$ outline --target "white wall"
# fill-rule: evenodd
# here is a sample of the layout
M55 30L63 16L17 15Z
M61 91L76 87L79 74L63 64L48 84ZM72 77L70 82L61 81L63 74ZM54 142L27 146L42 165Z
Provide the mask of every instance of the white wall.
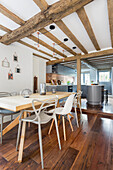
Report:
M25 88L33 89L33 60L32 51L28 48L24 47L24 46L17 43L15 43L8 46L1 44L0 45L0 91L15 92L15 91L18 92ZM7 60L8 59L9 63L10 61L10 68L3 67L2 66L2 62L6 56ZM11 68L11 69L13 73L13 80L8 80L8 73L10 69ZM15 73L15 68L17 65L18 63L21 69L21 73ZM15 53L15 51L18 56L18 62L13 61L13 54Z
M33 58L33 76L39 77L38 78L38 91L39 89L40 83L46 83L46 61L43 59L39 58L35 56Z

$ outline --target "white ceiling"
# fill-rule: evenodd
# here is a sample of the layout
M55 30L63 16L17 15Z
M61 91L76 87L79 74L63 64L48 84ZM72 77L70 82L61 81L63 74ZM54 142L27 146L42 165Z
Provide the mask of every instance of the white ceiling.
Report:
M107 6L107 0L95 0L89 4L85 6L85 10L87 14L94 32L97 40L101 49L107 48L111 48L110 32L109 28L109 24ZM39 12L40 12L40 10L33 0L0 0L0 3L8 9L24 20L27 20ZM89 53L93 51L96 51L86 31L77 14L75 12L70 15L62 19L62 20L80 42L86 49ZM4 15L0 14L0 24L12 30L13 30L19 27L19 25L14 22L6 17ZM54 23L56 29L50 32L55 36L61 41L63 41L63 39L67 37ZM48 38L44 35L40 35L40 39L42 40L51 46L52 46L53 42L53 41ZM29 38L24 38L23 41L24 41L34 46L35 46L36 43L31 40L27 39ZM72 49L72 47L76 45L69 39L69 41L65 43L65 44ZM43 50L48 53L52 54L52 51L48 50L48 49L42 46L40 46L41 50ZM46 0L49 5L50 5L58 1L59 0ZM58 45L54 47L61 52L62 52L63 48ZM74 51L78 53L82 53L80 49L77 47ZM4 36L5 32L0 30L0 36ZM65 54L68 56L72 56L73 55L66 51L65 50ZM40 53L37 50L37 54L44 56L49 58L49 57L45 55ZM49 26L47 26L46 29L49 30ZM58 54L57 57L62 58ZM35 32L34 34L36 36L37 36Z

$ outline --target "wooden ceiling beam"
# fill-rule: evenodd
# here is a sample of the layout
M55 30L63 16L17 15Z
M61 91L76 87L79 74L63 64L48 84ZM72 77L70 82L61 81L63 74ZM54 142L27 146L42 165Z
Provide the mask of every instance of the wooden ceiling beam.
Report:
M113 0L107 0L108 9L109 21L110 30L111 40L112 48L113 46Z
M0 4L0 12L7 17L12 20L16 23L20 25L24 25L25 23L26 22L19 17L7 9L7 8Z
M54 23L67 35L70 39L82 52L86 54L89 53L87 51L83 46L74 35L70 30L65 24L62 20L60 20Z
M106 58L111 59L113 58L113 55L108 55L110 56L104 56L97 58L98 57L94 58L96 57L90 58L89 57L88 61L97 60L101 59L99 60L104 59L108 59Z
M48 5L46 1L44 0L33 0L36 4L42 11L47 9L48 7Z
M76 53L71 49L63 43L52 34L49 32L47 32L48 31L44 28L43 28L39 30L40 32L50 39L57 44L70 53L74 55L76 55ZM33 0L42 11L47 9L48 7L48 5L46 1L44 0ZM45 33L46 32L46 35Z
M45 33L44 35L60 46L64 49L70 53L74 55L78 54L75 52L72 49L67 46L58 39L52 34L50 32L47 32L47 30L44 28L39 30L42 34ZM46 33L45 33L46 32Z
M93 53L82 55L77 55L73 57L68 57L64 59L55 60L53 61L47 62L47 65L51 65L59 63L71 61L75 61L75 60L80 58L81 59L86 59L91 58L95 57L93 58L97 57L106 56L113 55L113 49L108 49L110 50L105 50Z
M95 70L96 68L97 70L96 66L93 65L93 64L86 60L82 60L85 65L90 68Z
M53 57L54 56L44 51L40 50L39 50L35 47L29 44L25 43L25 42L20 40L19 43L20 43L29 47L33 49L42 53L51 57L52 59ZM0 30L2 30L6 32L10 32L9 33L13 31L9 29L2 25L0 25ZM58 59L57 57L56 59Z
M39 41L39 45L40 44L45 47L52 51L53 51L53 47L52 47L40 39ZM38 42L38 38L32 35L28 36L28 38L29 38L37 43ZM54 48L54 52L60 55L61 56L66 58L67 56L55 49ZM57 59L59 58L57 57L56 57Z
M2 25L0 25L0 30L4 31L8 33L11 33L12 31L4 26Z
M97 41L94 33L91 25L87 15L83 6L82 8L76 11L81 21L84 26L84 27L88 34L96 50L100 50L100 49L99 45Z
M8 33L1 38L0 41L1 42L7 45L19 40L30 35L38 30L39 30L54 22L61 20L64 17L76 11L82 7L90 2L94 1L92 0L61 0L57 2L50 6L49 7L49 8L44 11L42 11L31 18L27 21L26 21L24 25L14 30L13 32L9 33Z
M97 62L102 62L109 61L113 61L113 58L109 58L103 59L99 58L98 60L98 57L96 61L96 59L92 60L87 60L87 61L92 63Z
M33 55L43 59L48 60L50 61L51 60L47 58L35 53L33 53Z
M48 53L45 52L41 50L39 50L35 47L21 40L17 41L21 44L22 44L28 47L40 52L51 57L52 58L54 57ZM49 59L48 58L48 60L49 60Z
M81 59L84 59L87 58L85 59L90 58L96 57L94 58L98 57L105 56L113 55L113 49L110 49L101 51L97 52L91 53L85 55L81 55Z
M26 22L24 21L16 15L3 6L2 5L0 5L0 10L1 8L1 6L2 6L2 11L4 15L5 15L12 20L21 25L24 25L22 24ZM53 47L50 46L46 43L41 40L40 39L40 44L49 49L52 51L53 51ZM13 31L9 30L7 30L9 29L4 27L4 29L2 25L0 25L0 27L3 31L3 28L7 33L11 33ZM62 53L57 50L55 50L57 54L61 55L63 57L68 57L66 55L62 55L64 54ZM31 39L36 42L38 42L38 39L31 35L31 37L28 37ZM56 57L56 59L60 59L58 58ZM11 15L8 15L9 14Z

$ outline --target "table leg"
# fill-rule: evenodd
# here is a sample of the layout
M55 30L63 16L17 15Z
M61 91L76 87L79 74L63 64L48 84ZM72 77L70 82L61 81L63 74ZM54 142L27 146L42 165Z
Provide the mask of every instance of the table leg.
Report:
M6 134L6 133L12 129L14 127L19 124L19 120L20 114L18 117L11 122L8 126L3 129L2 135ZM1 138L1 133L0 136Z
M20 142L19 151L18 158L18 162L22 162L23 151L24 145L25 134L26 126L26 122L23 122L22 129L21 139ZM27 117L27 113L25 111L24 114L24 118Z

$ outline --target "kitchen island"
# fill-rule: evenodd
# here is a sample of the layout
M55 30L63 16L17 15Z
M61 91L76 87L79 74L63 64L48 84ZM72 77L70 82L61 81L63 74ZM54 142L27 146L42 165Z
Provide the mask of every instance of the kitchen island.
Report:
M87 100L88 104L93 105L101 105L103 103L104 99L104 85L87 85Z
M53 87L56 91L69 92L69 87L73 86L72 87L72 92L77 92L77 85L48 85L47 83L46 88L48 92L52 91ZM87 93L87 89L86 85L81 85L82 97L86 98Z

